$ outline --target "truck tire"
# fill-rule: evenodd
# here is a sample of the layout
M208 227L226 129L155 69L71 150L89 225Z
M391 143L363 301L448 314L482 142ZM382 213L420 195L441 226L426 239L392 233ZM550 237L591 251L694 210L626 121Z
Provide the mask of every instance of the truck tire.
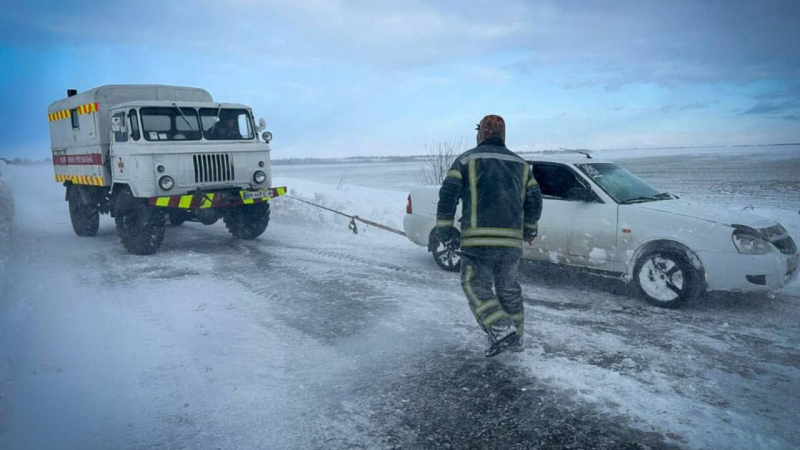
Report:
M269 223L270 211L269 204L265 202L251 205L247 205L230 209L224 213L223 220L227 229L235 238L249 240L254 239L261 235L266 229Z
M187 213L183 211L175 209L170 209L168 213L169 220L170 226L175 227L182 225L186 221L187 217Z
M118 210L115 215L116 228L124 247L129 253L137 255L150 255L156 253L163 241L165 235L166 219L165 215L150 205L145 200L133 198L128 191L125 201L125 207Z
M68 200L70 217L73 229L77 236L86 237L91 237L96 236L99 226L99 207L90 203L86 203L82 197L79 186L72 185L68 187Z

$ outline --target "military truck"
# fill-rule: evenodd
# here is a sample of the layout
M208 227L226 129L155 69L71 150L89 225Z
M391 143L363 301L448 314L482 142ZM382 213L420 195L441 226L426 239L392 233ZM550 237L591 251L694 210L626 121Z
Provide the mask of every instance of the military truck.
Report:
M98 231L100 213L113 217L124 249L133 254L144 255L156 253L164 238L166 225L177 226L189 220L211 225L221 218L234 238L253 239L265 232L269 222L270 210L268 200L285 194L285 187L271 187L270 145L272 134L265 130L264 118L255 125L251 108L243 104L214 102L208 91L199 88L157 85L105 85L80 93L70 88L66 97L51 104L48 113L55 180L64 184L73 231L79 236L95 236Z

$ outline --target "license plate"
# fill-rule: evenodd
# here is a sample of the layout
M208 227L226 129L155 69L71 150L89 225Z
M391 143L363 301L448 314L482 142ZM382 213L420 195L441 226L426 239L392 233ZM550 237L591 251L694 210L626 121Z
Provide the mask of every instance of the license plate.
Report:
M268 196L269 192L268 190L261 190L263 191L247 192L249 191L243 192L242 196L244 200L255 199L259 199Z

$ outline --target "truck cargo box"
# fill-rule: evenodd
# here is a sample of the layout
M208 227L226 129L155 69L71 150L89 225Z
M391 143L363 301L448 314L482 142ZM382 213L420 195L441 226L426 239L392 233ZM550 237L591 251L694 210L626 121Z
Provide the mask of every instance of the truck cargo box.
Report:
M51 146L56 182L70 181L75 184L102 186L111 185L108 156L110 140L110 110L114 105L135 100L156 100L209 102L214 101L208 91L198 88L158 85L105 85L53 102L48 109L48 118L50 126Z

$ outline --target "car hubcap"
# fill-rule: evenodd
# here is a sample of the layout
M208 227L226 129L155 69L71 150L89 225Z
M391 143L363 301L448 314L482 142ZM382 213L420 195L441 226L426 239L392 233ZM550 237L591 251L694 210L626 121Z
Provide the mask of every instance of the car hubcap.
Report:
M683 274L678 264L673 260L659 256L654 256L647 260L642 266L638 275L640 285L646 294L655 300L667 302L672 301L679 297L683 289L684 283Z
M444 245L439 243L435 251L436 258L444 265L450 267L454 267L459 264L460 260L460 256L456 253L455 249L449 248Z

